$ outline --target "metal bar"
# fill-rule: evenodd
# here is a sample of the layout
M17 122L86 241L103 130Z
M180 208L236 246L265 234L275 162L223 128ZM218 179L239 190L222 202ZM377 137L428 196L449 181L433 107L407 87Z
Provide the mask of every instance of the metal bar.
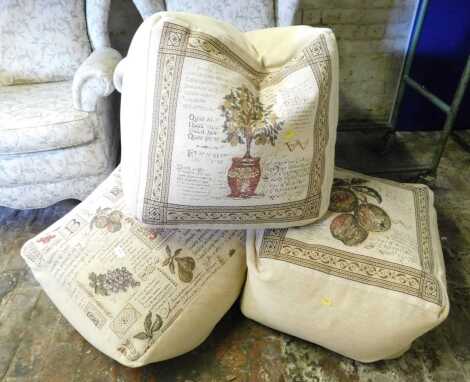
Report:
M464 150L470 153L470 143L464 139L454 130L452 133L452 137L457 144Z
M450 112L450 106L435 95L429 91L424 87L408 76L407 75L403 77L406 84L407 84L428 100L442 111L447 114Z
M428 4L428 0L421 0L418 11L411 40L406 54L406 57L402 73L401 73L398 91L397 90L397 95L393 109L391 119L391 125L392 131L397 131L397 121L398 111L402 102L405 88L404 77L409 76L416 49L419 39L423 25L424 20L427 12Z
M451 133L454 127L455 122L459 108L469 82L470 76L470 56L468 56L465 68L461 76L458 86L456 90L452 101L450 110L447 116L441 135L440 141L436 150L433 157L432 166L432 174L435 175L445 148L446 144Z

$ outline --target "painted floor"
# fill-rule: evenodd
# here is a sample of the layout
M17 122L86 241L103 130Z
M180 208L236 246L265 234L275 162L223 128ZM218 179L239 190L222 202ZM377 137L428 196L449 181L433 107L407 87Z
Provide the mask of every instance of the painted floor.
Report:
M219 382L266 381L280 382L345 381L470 381L470 155L462 150L455 142L451 141L442 161L434 187L441 235L444 247L451 307L449 318L439 327L416 341L408 352L399 359L371 364L362 364L337 355L320 347L280 333L257 324L243 317L236 304L226 315L203 345L190 353L172 360L137 369L123 367L96 350L83 339L64 319L35 281L19 254L22 244L69 211L77 203L66 201L43 210L23 211L0 208L0 381L28 381L67 382L98 381ZM399 157L419 161L426 159L434 141L423 135L405 135L407 142L402 148ZM350 164L350 168L363 168L370 162L366 155L367 148L353 149L340 143L338 147L338 163ZM384 158L382 162L372 161L377 166L385 166L400 159ZM348 158L348 154L361 162L355 167Z

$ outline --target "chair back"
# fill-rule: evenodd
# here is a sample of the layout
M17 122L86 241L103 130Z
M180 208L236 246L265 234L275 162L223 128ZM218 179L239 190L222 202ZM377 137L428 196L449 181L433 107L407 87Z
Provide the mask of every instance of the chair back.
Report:
M91 50L87 32L84 0L51 1L47 0L2 0L0 12L0 84L9 85L60 81L70 79L79 66L88 56Z
M156 12L165 10L172 11L189 12L213 17L232 24L242 31L247 31L278 26L284 26L300 24L300 0L243 0L231 1L209 0L133 0L141 15L145 18Z

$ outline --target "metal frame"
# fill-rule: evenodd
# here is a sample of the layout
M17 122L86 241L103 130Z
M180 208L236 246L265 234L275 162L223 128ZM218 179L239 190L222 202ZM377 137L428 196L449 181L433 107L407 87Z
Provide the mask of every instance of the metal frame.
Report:
M408 86L419 93L444 113L446 114L446 119L437 144L434 149L433 158L429 166L419 166L402 169L398 172L415 172L419 176L428 176L435 178L439 164L443 154L449 137L455 126L455 122L459 109L470 79L470 56L469 56L450 105L432 93L423 86L410 77L410 73L417 46L422 29L428 6L429 0L422 0L420 3L412 35L401 76L396 99L392 113L390 129L386 136L386 150L391 148L395 134L397 130L397 120L398 112L402 103L405 89Z

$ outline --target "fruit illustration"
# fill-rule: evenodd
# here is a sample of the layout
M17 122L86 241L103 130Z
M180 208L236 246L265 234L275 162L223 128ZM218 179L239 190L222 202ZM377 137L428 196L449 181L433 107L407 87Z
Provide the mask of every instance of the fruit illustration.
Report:
M349 212L354 211L358 204L358 200L356 196L353 191L343 188L338 187L338 188L332 190L330 201L329 210L333 212Z
M99 229L106 229L108 232L113 233L119 231L122 227L122 222L123 216L122 212L117 210L113 210L110 208L98 208L96 212L95 216L90 223L91 228L95 227Z
M174 276L176 267L179 280L183 282L188 283L192 281L193 277L193 271L196 265L195 261L192 257L188 256L184 257L180 256L182 248L177 249L172 253L170 246L166 246L166 257L161 266L168 266L170 271Z
M391 222L390 218L385 211L381 208L373 204L367 203L362 203L356 210L355 216L360 226L366 230L370 232L383 232L388 230L391 226Z
M391 228L391 219L385 210L377 205L369 202L368 198L372 198L377 204L382 204L382 198L378 191L369 186L365 185L368 181L360 178L344 179L335 178L333 184L330 200L329 210L332 212L341 212L341 214L335 217L330 224L330 231L333 237L341 241L348 246L358 245L367 239L369 232L385 232Z
M331 223L330 228L332 235L337 239L343 242L345 245L352 246L356 245L364 241L368 237L368 232L363 228L359 224L355 216L351 214L341 214L336 216Z

